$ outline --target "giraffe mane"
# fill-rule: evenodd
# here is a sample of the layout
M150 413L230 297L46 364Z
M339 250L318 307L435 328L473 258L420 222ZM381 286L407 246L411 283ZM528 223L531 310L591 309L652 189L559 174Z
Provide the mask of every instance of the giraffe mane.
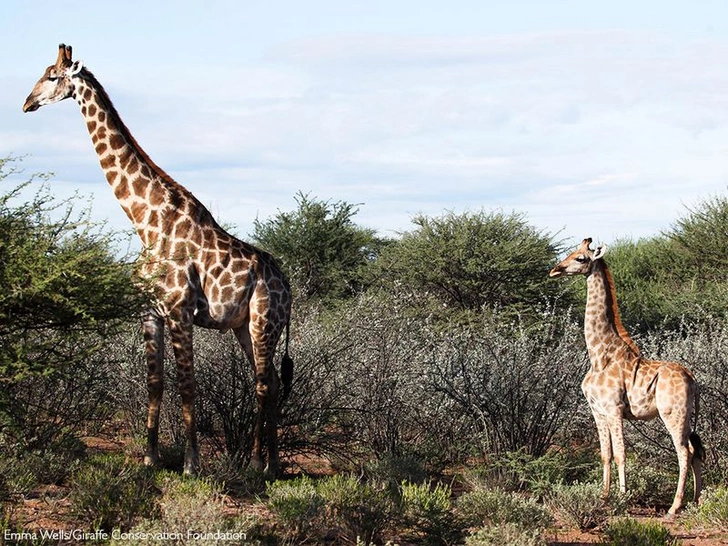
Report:
M609 309L611 312L615 328L619 337L629 346L636 356L640 356L640 350L636 344L629 335L621 320L620 313L618 308L615 284L610 271L605 261L601 258L602 267L609 290L608 292L609 302Z

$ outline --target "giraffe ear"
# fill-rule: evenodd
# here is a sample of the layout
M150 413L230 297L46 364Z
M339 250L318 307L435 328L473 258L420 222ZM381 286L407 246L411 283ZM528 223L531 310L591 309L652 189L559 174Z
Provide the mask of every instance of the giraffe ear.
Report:
M593 257L592 255L592 261L597 260L603 258L603 257L606 252L607 246L604 244L598 245L594 253Z
M74 76L78 74L84 67L83 65L83 61L79 60L77 60L68 68L67 72L68 76Z

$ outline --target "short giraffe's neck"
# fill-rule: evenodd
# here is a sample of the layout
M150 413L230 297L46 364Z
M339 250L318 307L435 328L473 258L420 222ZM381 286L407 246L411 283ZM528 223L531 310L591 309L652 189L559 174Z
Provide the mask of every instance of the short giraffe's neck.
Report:
M196 199L170 177L150 159L138 144L122 121L106 92L92 74L84 69L79 77L75 79L74 97L79 104L102 168L122 208L130 219L146 248L154 248L165 231L164 222L174 221L198 204Z
M638 347L630 337L621 322L613 279L604 259L593 262L592 271L587 277L587 299L584 326L585 337L591 360L593 365L600 366L612 361L616 352L623 354L625 350L636 358L640 353Z

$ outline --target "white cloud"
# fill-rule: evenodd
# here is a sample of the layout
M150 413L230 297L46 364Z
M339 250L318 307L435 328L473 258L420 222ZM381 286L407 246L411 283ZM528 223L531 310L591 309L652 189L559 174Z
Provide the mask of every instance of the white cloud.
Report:
M725 189L728 171L727 77L719 68L728 62L726 43L661 34L619 30L460 37L408 36L380 34L330 35L277 44L256 64L249 61L231 66L229 56L201 67L173 64L173 70L143 68L145 85L110 66L90 67L106 86L128 126L155 161L193 191L221 217L249 232L250 220L294 207L293 196L298 189L321 198L363 203L358 219L385 232L409 229L412 214L495 208L526 212L533 224L578 240L589 233L608 242L609 237L653 235L671 224L687 202ZM23 92L15 91L9 124L0 129L0 146L19 153L33 152L35 163L85 170L85 174L63 171L63 179L98 180L99 186L105 185L79 115L68 105L47 108L19 121ZM121 226L126 222L109 193L100 209Z

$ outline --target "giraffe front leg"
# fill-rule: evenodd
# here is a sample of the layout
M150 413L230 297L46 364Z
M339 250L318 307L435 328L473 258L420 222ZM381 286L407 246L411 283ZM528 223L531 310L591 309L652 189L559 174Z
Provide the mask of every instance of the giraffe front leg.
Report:
M159 460L158 439L159 418L164 387L163 369L164 347L164 323L162 319L152 312L147 312L142 319L142 327L145 344L145 353L147 365L148 408L147 425L147 445L143 463L150 466L156 466Z
M183 473L189 475L196 474L199 466L199 453L197 439L195 412L195 401L196 389L194 373L192 332L192 324L183 323L169 320L171 338L175 356L177 370L178 388L180 394L182 409L182 415L185 426L187 439Z
M611 417L610 427L612 447L614 454L614 460L617 466L619 485L621 493L626 493L626 476L625 461L626 461L623 431L623 422L620 409L620 415Z
M597 428L600 445L600 453L603 466L603 496L607 497L609 494L611 479L612 447L610 433L608 423L602 418L594 414Z

